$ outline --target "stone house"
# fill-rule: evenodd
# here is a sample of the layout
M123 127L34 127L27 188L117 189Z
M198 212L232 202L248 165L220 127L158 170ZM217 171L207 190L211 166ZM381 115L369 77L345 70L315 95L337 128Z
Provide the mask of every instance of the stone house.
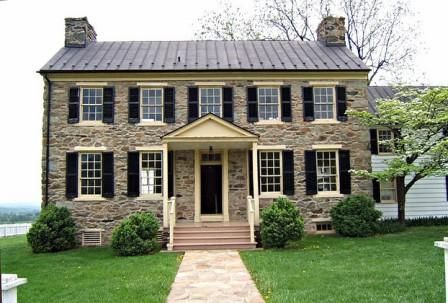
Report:
M344 18L327 17L318 28L318 42L282 41L165 41L99 42L87 18L66 18L65 23L65 45L39 71L45 80L42 176L43 202L70 207L84 245L109 243L112 229L124 218L137 211L151 211L159 217L171 249L198 247L252 247L255 243L253 235L260 223L260 210L282 194L295 202L304 217L308 232L324 232L330 229L329 210L346 195L353 193L371 193L371 182L349 174L350 168L370 169L369 131L345 114L346 109L367 110L367 83L368 69L345 45Z

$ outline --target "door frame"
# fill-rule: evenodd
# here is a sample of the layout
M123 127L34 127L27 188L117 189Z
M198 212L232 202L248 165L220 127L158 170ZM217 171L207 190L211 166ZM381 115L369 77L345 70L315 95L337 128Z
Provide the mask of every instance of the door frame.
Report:
M204 222L208 221L223 222L229 222L229 207L228 194L229 190L228 171L228 149L213 151L221 154L221 161L202 161L202 154L208 153L208 151L196 149L195 152L195 159L194 163L195 171L195 198L194 205L195 203L194 217L194 222ZM202 215L201 210L201 168L202 164L207 165L221 165L222 169L222 214L216 215Z

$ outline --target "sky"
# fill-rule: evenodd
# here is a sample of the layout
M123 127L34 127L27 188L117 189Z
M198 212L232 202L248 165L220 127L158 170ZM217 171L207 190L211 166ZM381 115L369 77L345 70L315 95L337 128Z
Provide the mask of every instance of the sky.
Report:
M98 34L98 40L105 41L118 40L184 40L193 39L198 20L205 12L219 7L219 0L128 0L124 1L110 0L8 0L0 2L0 133L1 137L0 156L0 205L39 205L41 198L41 132L43 105L43 79L37 72L64 44L64 18L87 16ZM448 1L432 0L407 0L416 13L415 22L419 22L421 38L418 43L419 52L415 60L415 82L433 85L448 85L446 51L448 44L446 38L446 29L443 25L448 9ZM230 0L236 5L244 9L251 9L253 0Z

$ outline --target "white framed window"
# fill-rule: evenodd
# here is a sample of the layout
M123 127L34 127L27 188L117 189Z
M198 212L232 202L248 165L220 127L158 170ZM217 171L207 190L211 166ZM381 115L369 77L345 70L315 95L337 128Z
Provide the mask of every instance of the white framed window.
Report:
M316 154L317 178L317 187L318 193L325 192L332 192L334 193L339 192L338 179L339 179L338 172L338 151L329 151L317 151Z
M222 89L217 87L205 87L199 88L200 112L200 116L203 116L209 113L212 113L220 117L221 117L222 101L222 97L221 93Z
M278 87L259 87L258 90L258 112L259 120L280 120L280 95Z
M314 105L314 109L315 119L325 119L330 120L335 119L335 88L333 87L314 87L313 90Z
M259 155L260 177L260 181L261 193L282 193L282 151L260 151Z
M79 153L80 162L80 192L81 196L101 196L102 192L102 153Z
M162 151L153 151L149 152L140 152L140 161L141 195L147 195L162 194L162 176L163 178L162 169Z
M393 181L382 181L380 184L380 195L381 203L396 203L396 185L395 180L391 180Z
M393 132L390 130L383 129L379 129L377 130L378 138L378 153L383 154L393 153L392 152L393 150L391 145L390 144L390 140L394 139L393 138Z
M148 122L163 122L163 89L159 88L141 88L141 120Z
M81 88L81 121L102 121L103 117L103 88Z

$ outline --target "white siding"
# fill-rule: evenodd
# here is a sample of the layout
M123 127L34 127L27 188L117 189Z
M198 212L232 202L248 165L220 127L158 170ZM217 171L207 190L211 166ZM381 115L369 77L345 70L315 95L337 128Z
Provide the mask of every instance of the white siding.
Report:
M448 216L448 208L447 193L445 177L428 177L418 181L411 189L406 196L406 218L412 218L430 216L434 216L438 217L443 216ZM384 217L397 217L397 204L385 204L377 203L376 208L382 211ZM372 155L372 171L382 171L386 166L384 160L392 158L389 156L384 156Z

